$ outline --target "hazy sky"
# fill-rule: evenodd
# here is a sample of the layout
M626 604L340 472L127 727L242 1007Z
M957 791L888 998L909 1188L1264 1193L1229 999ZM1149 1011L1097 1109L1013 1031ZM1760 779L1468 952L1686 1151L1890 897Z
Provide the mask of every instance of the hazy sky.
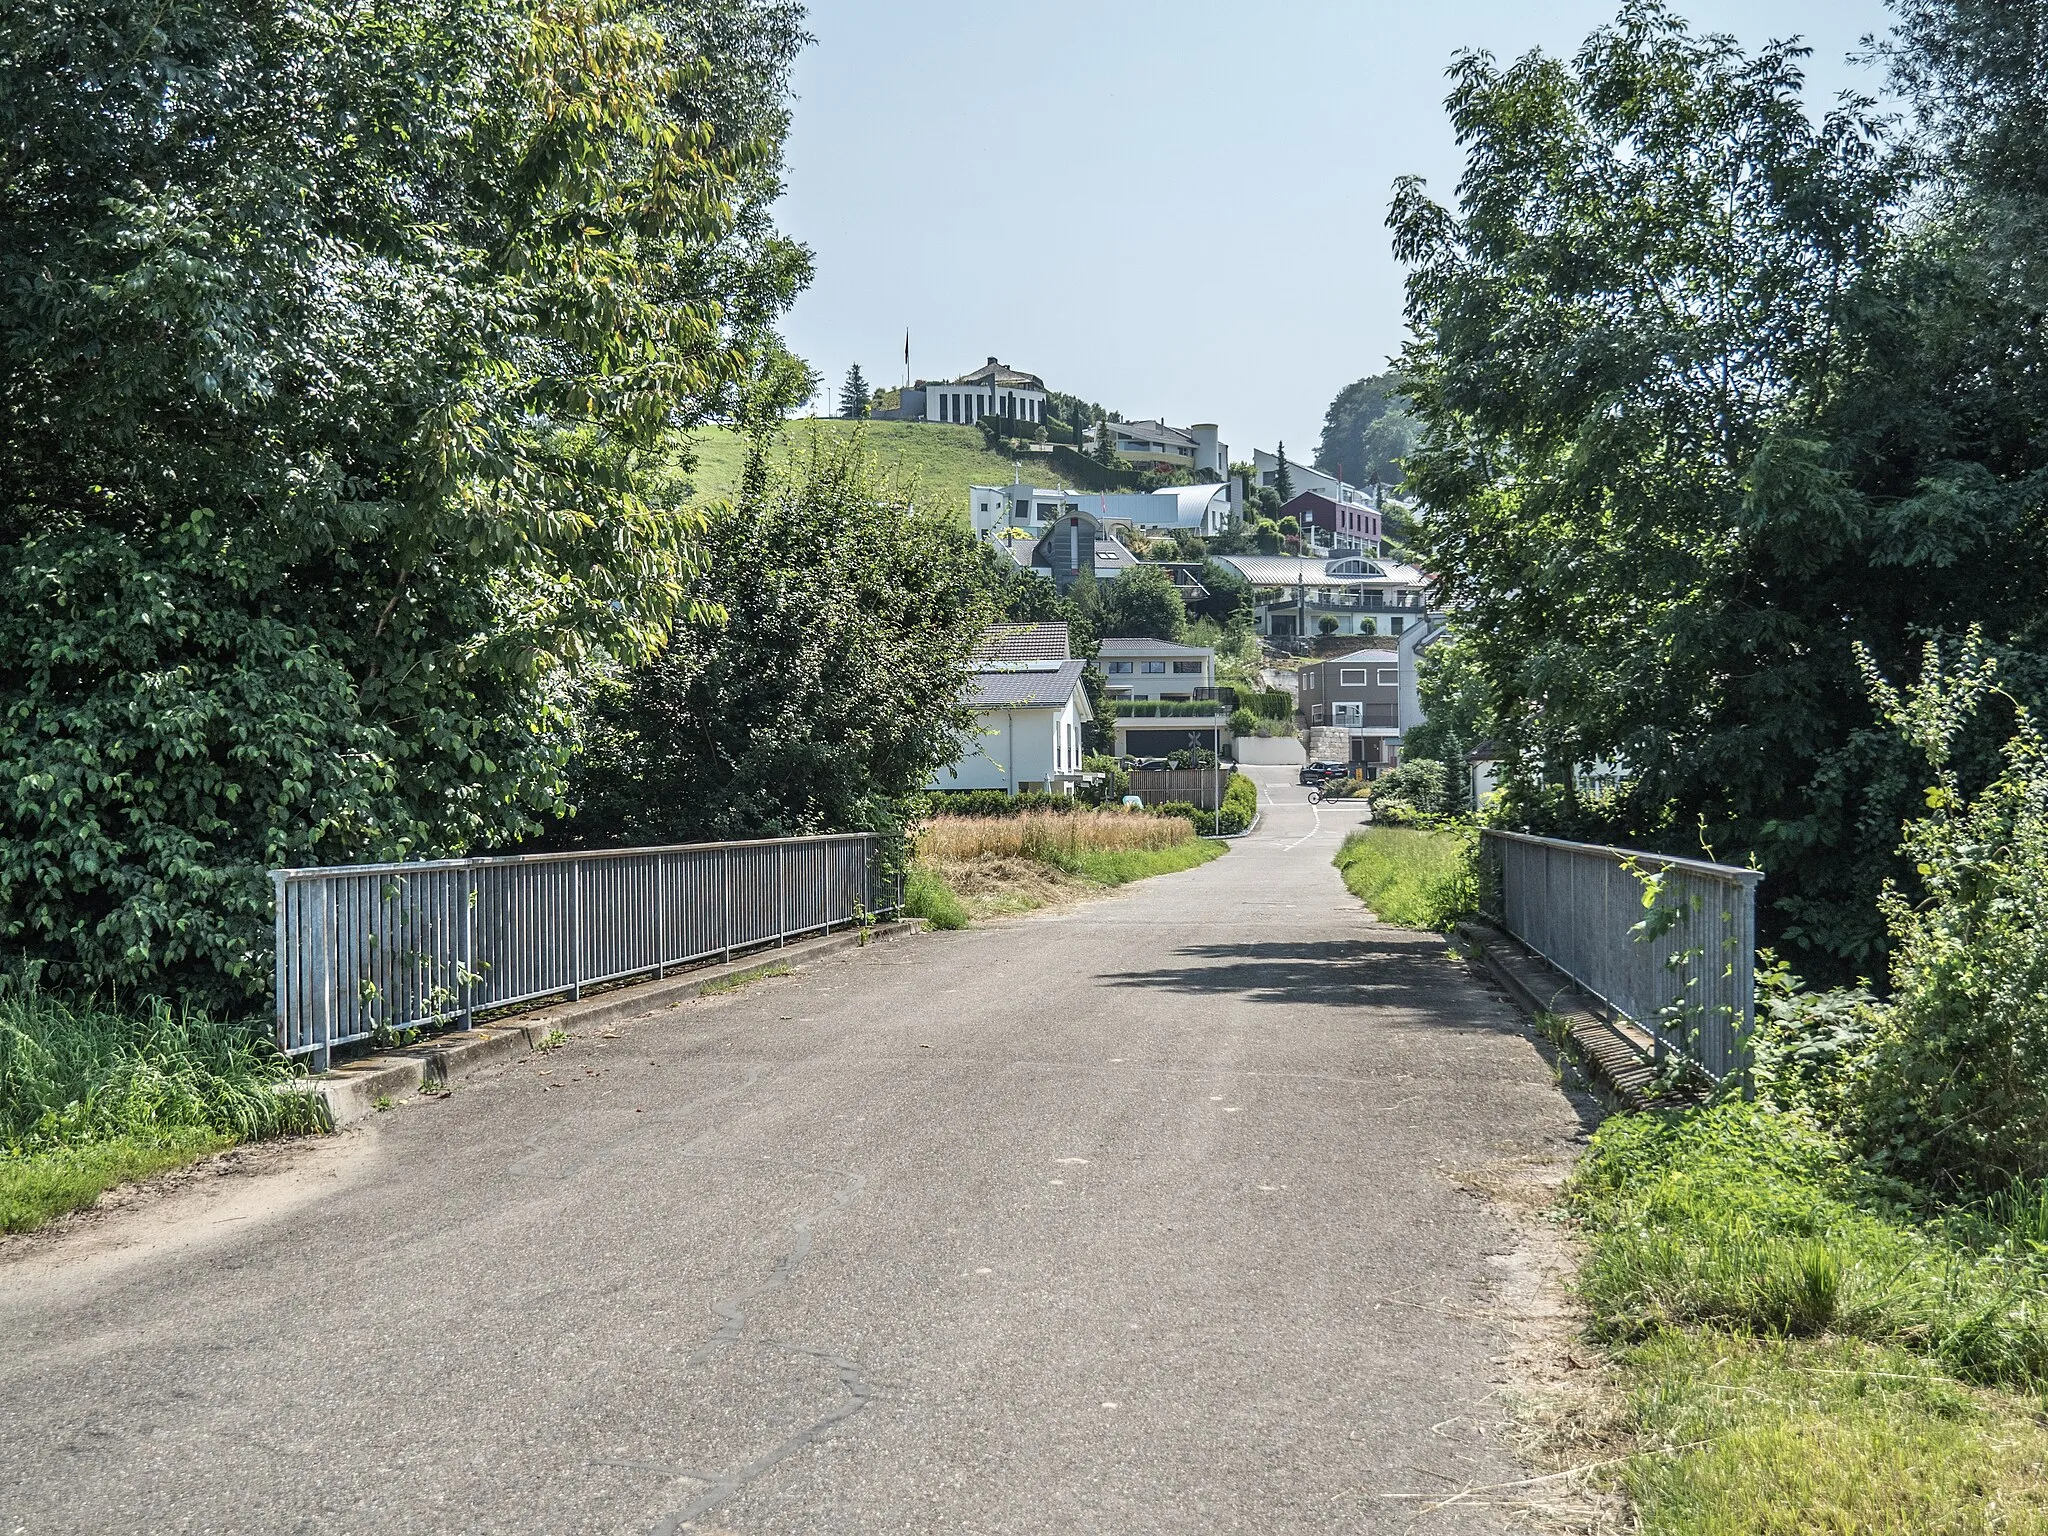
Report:
M1380 369L1403 340L1401 277L1383 223L1394 178L1417 172L1448 199L1462 164L1442 113L1446 65L1467 46L1507 58L1535 47L1568 54L1619 0L1449 0L1396 4L1373 0L1025 0L811 0L813 43L800 61L782 226L816 251L816 279L788 319L789 341L836 388L851 361L883 385L900 381L905 327L918 377L953 377L993 355L1128 416L1219 422L1236 458L1284 439L1293 458L1312 455L1325 407L1342 384ZM1693 0L1680 6L1696 29L1730 31L1749 45L1796 33L1810 42L1809 98L1876 86L1871 72L1844 59L1888 19L1881 0Z

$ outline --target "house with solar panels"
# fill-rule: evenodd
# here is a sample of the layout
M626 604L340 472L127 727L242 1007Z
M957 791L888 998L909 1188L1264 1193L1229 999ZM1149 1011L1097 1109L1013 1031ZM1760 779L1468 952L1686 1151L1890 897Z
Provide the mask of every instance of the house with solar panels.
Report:
M1085 662L1072 656L1067 625L1051 623L993 625L972 658L969 700L976 716L958 761L937 771L927 787L935 791L999 790L1008 793L1072 793L1083 780L1084 726L1094 718L1083 685Z

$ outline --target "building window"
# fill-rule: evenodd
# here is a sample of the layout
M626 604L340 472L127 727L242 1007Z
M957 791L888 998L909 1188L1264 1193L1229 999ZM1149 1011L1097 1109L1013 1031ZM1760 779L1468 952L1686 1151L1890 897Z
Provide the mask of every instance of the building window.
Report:
M1141 669L1144 674L1164 674L1166 670L1166 664L1162 661L1144 661Z
M1369 685L1369 670L1365 668L1346 668L1340 670L1339 687L1360 687Z
M1379 685L1383 687L1398 686L1398 668L1378 668L1377 673L1377 680Z
M1175 660L1172 667L1174 673L1184 675L1201 675L1204 669L1202 661L1196 660Z
M1302 673L1301 686L1303 691L1315 691L1318 675L1312 671Z
M1405 620L1398 616L1390 618L1390 634L1398 636L1403 633Z
M1311 706L1311 723L1317 725L1324 724L1325 710L1323 704L1318 703Z
M1113 660L1107 663L1107 672L1112 675L1124 675L1131 674L1134 670L1134 663L1128 660L1122 661Z
M1338 702L1332 706L1332 723L1339 727L1361 728L1363 724L1363 704Z

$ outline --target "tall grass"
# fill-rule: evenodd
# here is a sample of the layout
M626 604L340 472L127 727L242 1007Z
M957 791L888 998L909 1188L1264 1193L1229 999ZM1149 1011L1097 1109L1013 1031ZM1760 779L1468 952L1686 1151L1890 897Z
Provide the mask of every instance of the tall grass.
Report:
M1027 858L1063 867L1088 853L1167 849L1193 840L1194 828L1184 819L1095 809L1062 814L1035 813L999 818L942 817L931 821L917 834L916 845L919 858L941 864L996 858Z
M1385 922L1409 928L1441 931L1477 909L1478 889L1470 833L1455 831L1430 831L1374 826L1352 833L1341 846L1334 861L1348 889Z
M73 1006L26 988L0 994L0 1230L24 1229L91 1200L112 1184L147 1174L232 1142L326 1129L325 1102L309 1095L277 1091L296 1071L259 1030L153 1004L130 1014L90 1004Z

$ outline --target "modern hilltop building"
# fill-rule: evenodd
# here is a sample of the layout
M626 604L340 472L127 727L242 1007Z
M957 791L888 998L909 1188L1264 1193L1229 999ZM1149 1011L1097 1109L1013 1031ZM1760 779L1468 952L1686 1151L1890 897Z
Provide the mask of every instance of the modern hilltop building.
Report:
M969 487L969 513L975 530L984 536L1001 529L1043 530L1062 517L1085 512L1104 525L1126 524L1151 534L1186 531L1208 538L1229 528L1237 510L1235 484L1216 483L1165 488L1154 492L1105 494L1065 488L1052 489L1022 485Z
M1180 429L1156 420L1108 423L1114 453L1123 461L1136 467L1177 471L1188 475L1207 474L1220 479L1228 475L1228 446L1220 440L1220 428L1214 424L1199 424ZM1101 424L1085 429L1084 440L1091 445L1097 442Z
M990 357L984 366L950 381L919 381L901 392L899 407L891 414L894 419L923 420L971 425L988 416L1001 416L1025 424L1042 424L1046 416L1047 393L1043 380Z

